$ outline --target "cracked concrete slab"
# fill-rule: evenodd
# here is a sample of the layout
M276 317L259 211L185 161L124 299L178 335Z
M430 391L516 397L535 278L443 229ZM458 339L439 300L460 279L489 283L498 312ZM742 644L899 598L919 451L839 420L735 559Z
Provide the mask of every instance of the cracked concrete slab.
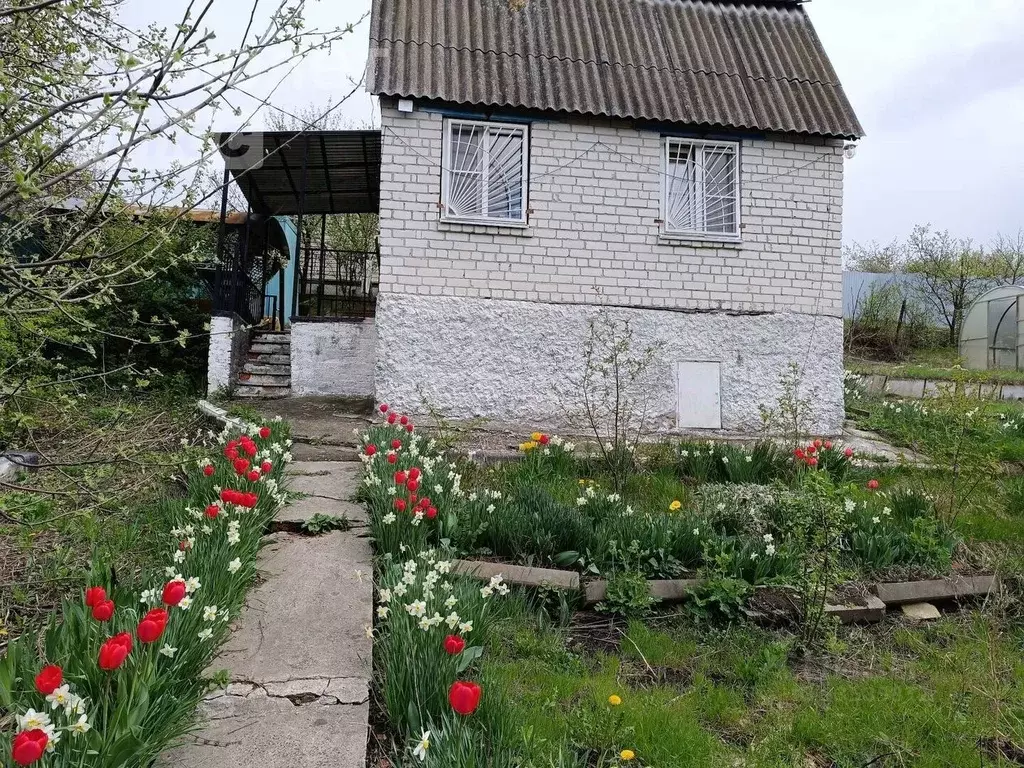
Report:
M289 478L287 485L288 490L312 496L330 498L342 501L351 500L355 495L362 473L362 464L357 462L303 462L298 469L305 474L292 474ZM313 468L317 465L329 465L330 469L317 471Z
M349 532L333 532L315 537L278 533L268 538L272 541L261 551L259 565L265 580L250 593L236 630L222 648L213 669L229 668L231 680L247 681L261 684L299 679L338 678L369 678L371 671L371 642L364 631L372 622L371 553L368 541Z
M204 725L199 730L183 738L159 759L158 764L164 768L237 768L241 766L259 765L267 768L364 768L369 704L347 705L316 703L297 705L287 699L264 695L236 696L226 695L205 701L200 705L199 716Z
M345 501L317 496L310 496L295 500L280 509L275 517L276 521L288 523L302 523L309 519L316 514L345 517L355 526L364 526L368 524L368 510L361 504L351 501Z

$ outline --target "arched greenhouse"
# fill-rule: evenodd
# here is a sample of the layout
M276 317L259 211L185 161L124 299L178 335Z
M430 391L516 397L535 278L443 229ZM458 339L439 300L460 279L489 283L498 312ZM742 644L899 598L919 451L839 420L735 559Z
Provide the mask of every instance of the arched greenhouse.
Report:
M980 370L991 369L1021 370L1024 366L1024 287L1009 285L990 289L975 301L966 315L960 335L959 352L968 368Z

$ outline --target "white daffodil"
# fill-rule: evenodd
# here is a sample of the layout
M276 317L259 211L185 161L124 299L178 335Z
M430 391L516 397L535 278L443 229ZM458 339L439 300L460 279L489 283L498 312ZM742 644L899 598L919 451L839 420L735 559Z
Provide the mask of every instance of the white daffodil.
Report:
M387 605L382 605L377 608L377 617L383 620L388 618L390 609Z
M156 599L156 589L146 589L141 594L140 602L147 604L152 604Z
M72 723L68 726L68 730L75 736L88 732L92 727L89 722L86 714L81 714L76 722Z
M173 658L176 653L178 649L169 645L165 643L160 649L159 653L169 658Z
M490 585L480 588L480 594L483 599L489 599L493 594L494 590Z
M396 522L397 518L396 513L390 512L383 516L382 521L384 524L388 525L392 524Z
M421 617L425 616L426 608L426 603L420 600L416 600L411 603L406 605L405 608L409 614L414 617Z
M445 622L450 629L453 629L462 622L457 613L453 612L446 617Z
M215 604L211 606L205 606L203 612L203 617L204 621L213 621L217 619L218 608Z
M205 641L210 639L212 635L212 628L207 628L198 632L197 636L201 641Z
M453 595L449 595L449 597L444 601L444 605L446 609L450 609L454 607L458 603L458 599Z
M201 584L200 580L196 577L191 577L186 580L186 593L192 593L199 590L201 588Z
M374 631L372 625L364 625L364 630L365 636L369 639L373 639L374 635Z
M50 703L52 709L56 709L60 707L66 707L70 700L70 687L67 683L53 690L50 694L45 697L45 700Z
M392 599L392 595L391 590L386 588L379 589L379 602L385 603L389 603Z
M770 557L775 555L776 549L773 544L768 544L765 549L765 554Z
M186 596L181 599L177 606L183 610L188 610L192 602L192 598Z
M61 733L57 731L54 725L51 724L44 727L43 730L47 737L46 752L51 753L55 751L57 743L60 741Z
M184 550L178 549L173 554L172 558L175 563L180 563L184 561L186 556Z
M427 751L430 747L430 740L431 732L424 729L417 744L413 751L413 755L421 761L425 761L427 755Z
M878 525L881 521L881 517L876 516L872 518L873 525L874 524Z
M241 562L239 558L235 558L228 564L227 569L229 573L233 574L240 570L241 566Z
M30 707L23 716L17 716L18 728L19 732L31 730L42 729L51 724L50 718L48 714L44 712L38 712Z
M83 714L85 711L85 699L73 693L68 696L68 700L65 706L65 716L70 718L74 714Z
M397 597L403 597L407 593L408 589L404 583L400 582L393 589L393 594Z
M460 635L465 635L470 633L473 629L473 624L472 620L460 623L459 627L459 631Z
M424 631L428 631L433 625L431 621L427 616L423 616L418 623L419 628Z
M438 573L442 574L446 574L450 573L451 569L451 561L438 561L435 565L435 569Z

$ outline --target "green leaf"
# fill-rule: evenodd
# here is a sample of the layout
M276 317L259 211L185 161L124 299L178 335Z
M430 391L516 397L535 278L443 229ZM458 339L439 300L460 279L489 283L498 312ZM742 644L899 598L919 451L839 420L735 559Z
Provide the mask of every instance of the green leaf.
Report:
M472 646L464 649L459 656L459 662L457 668L457 673L460 674L466 670L471 664L483 655L484 649L482 646Z

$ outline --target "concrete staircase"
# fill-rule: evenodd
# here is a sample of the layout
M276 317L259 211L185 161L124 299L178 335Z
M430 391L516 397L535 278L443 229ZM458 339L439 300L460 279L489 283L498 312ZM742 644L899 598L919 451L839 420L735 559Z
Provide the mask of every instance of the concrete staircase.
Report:
M288 332L258 331L252 339L247 359L239 376L235 396L242 398L260 398L264 399L288 397L291 393L290 362L290 336Z

